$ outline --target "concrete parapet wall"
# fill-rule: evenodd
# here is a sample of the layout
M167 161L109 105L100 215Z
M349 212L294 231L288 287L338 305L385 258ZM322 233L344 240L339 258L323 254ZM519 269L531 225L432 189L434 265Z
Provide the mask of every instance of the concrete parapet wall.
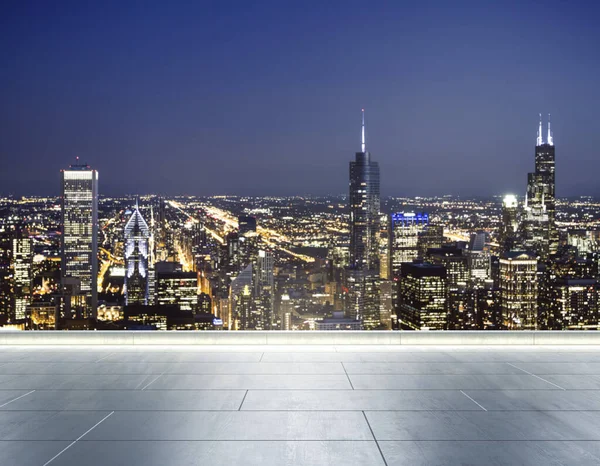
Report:
M0 331L0 345L600 345L600 332L589 331L435 331L425 332L393 331L233 331L44 331Z

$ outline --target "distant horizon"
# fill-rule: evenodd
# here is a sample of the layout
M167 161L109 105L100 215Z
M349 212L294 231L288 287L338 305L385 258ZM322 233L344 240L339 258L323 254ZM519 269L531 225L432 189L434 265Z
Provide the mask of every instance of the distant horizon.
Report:
M264 194L260 195L238 194L229 193L227 194L191 194L187 193L181 194L143 193L107 194L100 192L99 199L114 198L129 198L153 196L155 197L174 198L182 197L205 198L234 197L257 199L264 198L299 198L303 197L310 198L337 198L348 197L348 194L311 194L307 193L301 194ZM469 200L488 200L497 199L501 200L505 195L514 195L519 199L525 198L525 194L519 194L512 192L506 192L501 194L485 195L465 195L457 194L423 195L419 194L415 195L382 195L380 199L415 199L419 198L426 199L441 199L445 197L458 198ZM0 198L60 198L60 194L0 194ZM568 200L582 198L600 199L600 195L580 194L581 195L563 196L557 196L557 200Z

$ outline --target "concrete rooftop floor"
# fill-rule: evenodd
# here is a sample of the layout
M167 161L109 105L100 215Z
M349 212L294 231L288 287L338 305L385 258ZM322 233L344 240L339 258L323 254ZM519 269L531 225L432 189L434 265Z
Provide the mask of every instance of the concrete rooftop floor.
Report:
M600 465L600 346L454 346L238 346L147 346L0 346L0 464L4 466L87 465L380 465Z

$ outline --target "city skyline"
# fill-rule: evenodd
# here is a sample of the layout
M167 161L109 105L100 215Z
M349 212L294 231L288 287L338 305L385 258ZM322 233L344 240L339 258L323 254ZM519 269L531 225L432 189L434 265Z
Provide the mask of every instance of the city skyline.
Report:
M110 195L150 192L172 195L242 194L247 195L332 194L345 192L346 180L338 168L346 164L346 154L357 151L357 110L365 107L369 121L369 147L390 176L383 180L381 195L488 195L522 191L522 174L531 171L531 134L538 112L551 113L562 157L557 160L557 196L600 195L593 173L599 168L595 155L599 142L592 102L597 100L599 67L593 45L600 40L594 21L597 6L581 5L577 7L551 2L542 9L530 1L512 5L473 6L467 3L362 7L358 4L296 6L271 4L236 8L185 6L174 12L147 1L143 8L130 5L48 5L33 3L4 7L1 49L6 67L0 77L0 159L4 168L0 176L1 194L59 194L44 174L57 171L77 155L104 174L103 192Z
M542 145L549 145L554 147L554 133L551 129L550 114L547 117L546 136L542 133L543 129L542 113L539 113L539 125L535 145L536 149ZM123 192L116 195L113 193L107 193L104 197L143 196L156 195L177 197L178 196L195 196L202 197L211 195L200 195L193 193L170 193L166 194L159 191L150 191L145 193L137 192ZM518 189L514 191L507 191L474 195L466 195L465 198L489 198L502 197L506 195L514 195L518 198L527 198L527 187L524 192ZM400 197L440 197L448 195L450 196L461 197L460 193L449 192L426 195L415 194L409 195L395 195L389 194L380 196L389 198ZM365 152L366 142L365 109L361 109L362 120L360 136L360 144L361 150L357 154ZM259 197L272 195L278 196L274 194L246 194L224 193L213 193L212 196L222 196ZM346 194L340 193L327 192L314 194L316 196L346 196ZM289 193L278 195L282 197L295 196L311 196L313 193ZM24 193L16 195L25 197L28 195L53 197L47 194L39 194ZM80 164L88 165L86 161L80 161L80 156L74 156L75 165ZM581 196L587 196L590 194L576 193L569 196L562 196L562 198L576 197ZM0 196L8 194L0 192ZM9 193L8 196L13 196L13 193ZM98 195L102 198L102 193Z
M599 207L589 200L556 206L554 137L549 114L545 129L540 113L534 155L534 171L527 174L526 196L520 204L514 195L506 194L502 203L452 200L422 203L423 211L411 210L402 200L382 210L379 164L367 145L364 108L361 113L360 148L348 165L348 196L338 202L298 198L296 203L266 197L253 208L242 199L220 198L170 200L163 197L148 197L140 208L139 199L108 199L103 207L98 202L98 171L80 161L61 171L62 198L60 219L50 211L56 208L48 198L27 208L28 201L3 200L3 211L29 213L22 216L5 215L1 220L2 256L10 259L0 297L7 325L21 329L70 328L74 329L235 330L301 330L338 329L371 330L564 329L598 327L600 231L590 211ZM37 233L20 234L29 223ZM12 297L10 287L18 291Z
M599 3L554 1L491 2L429 0L425 2L303 1L98 2L9 0L0 4L0 325L0 437L2 466L141 464L148 466L191 464L266 466L523 464L600 465L600 196L596 101L600 98Z

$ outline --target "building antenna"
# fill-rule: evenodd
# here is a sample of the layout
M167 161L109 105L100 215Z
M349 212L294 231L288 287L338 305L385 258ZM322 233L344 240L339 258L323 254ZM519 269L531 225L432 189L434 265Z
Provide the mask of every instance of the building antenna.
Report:
M542 131L542 115L540 112L539 116L540 116L538 133L537 140L537 146L541 146L543 144Z
M361 145L361 149L362 153L365 153L366 151L365 132L365 122L364 107L362 110L362 130Z
M553 138L551 130L550 113L548 115L548 130L547 143L552 146L553 146Z

